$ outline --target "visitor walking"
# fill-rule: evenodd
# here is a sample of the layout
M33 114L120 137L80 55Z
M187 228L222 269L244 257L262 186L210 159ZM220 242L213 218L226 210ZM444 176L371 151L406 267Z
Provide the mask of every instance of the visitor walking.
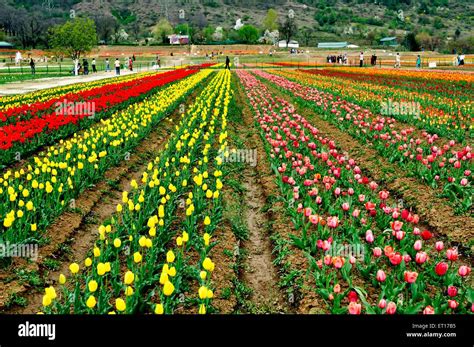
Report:
M395 68L400 68L401 66L400 56L399 52L397 52L396 57Z
M363 67L364 61L364 53L362 52L361 51L359 59L360 63L360 67Z
M30 58L30 63L29 63L31 70L32 75L35 75L35 63L33 59L34 58Z
M128 66L130 71L133 71L133 62L132 58L129 57Z
M417 55L416 66L416 68L421 68L421 56L419 55Z
M93 73L97 73L96 63L96 59L94 58L93 58L92 62L91 66L92 64L92 71Z
M109 59L107 58L106 57L105 64L105 71L107 72L111 71Z
M115 67L116 75L120 75L120 62L118 58L116 58L115 63Z
M87 60L88 59L83 59L83 63L84 75L88 75L89 71L89 64Z
M226 56L225 67L225 69L229 69L230 71L230 60L228 56Z

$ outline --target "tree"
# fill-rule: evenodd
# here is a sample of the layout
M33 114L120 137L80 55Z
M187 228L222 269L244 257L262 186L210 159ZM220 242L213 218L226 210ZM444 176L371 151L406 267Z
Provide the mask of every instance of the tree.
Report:
M76 18L61 25L56 25L50 29L50 43L54 50L59 51L63 51L73 59L79 59L81 55L88 53L97 45L97 39L96 28L93 20L86 18Z
M308 47L311 39L312 39L313 35L313 30L310 28L305 28L302 32L303 41L305 46Z
M273 9L269 9L263 21L262 26L264 30L269 30L269 32L271 32L278 29L278 25L277 20L278 15L277 11Z
M431 46L431 42L432 38L430 34L426 32L421 32L416 35L416 40L422 47L426 48L430 48Z
M455 34L454 35L456 40L459 39L459 38L461 34L461 32L459 28L458 27L455 31Z
M438 36L433 36L428 33L424 32L422 32L416 35L416 40L423 46L421 47L426 47L433 51L437 48L439 48L442 42L441 38Z
M467 54L473 53L474 51L474 36L470 36L465 38L454 40L449 41L448 48L451 52L455 50L455 51L460 52Z
M287 16L285 22L282 22L284 23L280 25L280 31L288 44L292 37L294 37L298 31L297 26L294 19L289 16Z
M113 34L117 34L119 30L115 31L115 26L119 27L118 22L116 18L112 16L99 14L93 17L93 19L96 25L97 34L99 40L102 40L107 43Z
M174 27L174 33L177 34L185 35L189 35L189 39L191 43L192 42L194 37L195 31L195 29L191 26L186 23L182 23L177 25Z
M162 43L165 43L167 39L167 36L172 34L173 33L173 29L170 23L167 19L164 18L159 20L159 21L155 26L153 30L154 35L157 40L161 40Z
M415 35L413 32L409 32L405 37L403 42L404 42L405 47L411 51L419 51L420 49L420 47Z
M258 29L251 25L244 25L243 27L238 30L239 36L239 38L243 41L247 43L252 43L256 42L259 36Z
M205 27L202 32L203 37L206 42L211 42L213 39L213 37L212 37L215 31L215 29L214 27L209 25L210 26Z

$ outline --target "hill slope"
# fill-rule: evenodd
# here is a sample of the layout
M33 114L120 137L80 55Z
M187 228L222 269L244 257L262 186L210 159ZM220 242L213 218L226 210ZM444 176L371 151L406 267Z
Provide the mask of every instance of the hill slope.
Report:
M401 37L408 31L424 31L443 40L453 38L471 36L474 22L474 5L473 1L457 0L303 0L292 1L272 0L260 1L248 0L82 0L0 0L0 25L8 32L18 36L7 17L23 18L25 14L35 13L38 18L39 33L44 33L47 26L69 18L70 14L93 17L97 23L100 39L109 41L112 34L122 29L126 34L123 39L130 42L135 42L151 36L151 28L162 18L167 18L172 24L187 23L192 25L197 38L205 39L205 27L221 26L224 30L224 38L232 38L232 29L239 18L246 24L250 24L262 29L263 20L269 8L275 9L278 13L277 21L282 22L292 9L299 30L295 38L306 44L313 45L320 41L345 40L361 44L371 44L378 41L380 37L392 35ZM180 20L179 12L182 8L185 18ZM27 28L32 26L26 25L26 32L35 30ZM5 12L15 13L9 15Z

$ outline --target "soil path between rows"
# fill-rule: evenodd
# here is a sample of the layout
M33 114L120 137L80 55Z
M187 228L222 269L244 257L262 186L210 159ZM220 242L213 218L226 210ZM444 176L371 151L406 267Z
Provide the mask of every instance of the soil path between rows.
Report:
M311 280L307 277L301 279L303 286L297 285L292 288L280 288L279 282L286 274L286 270L274 264L277 251L270 236L275 236L287 243L288 251L281 262L288 265L290 269L297 269L304 273L308 266L307 260L301 251L293 246L291 240L291 234L297 234L285 213L285 207L281 201L275 201L274 197L280 194L261 139L253 119L252 111L246 101L246 96L240 84L235 96L242 108L242 125L235 129L241 134L245 148L256 151L256 166L247 165L242 174L244 178L243 185L245 189L243 198L248 207L244 213L249 232L249 238L241 244L248 257L245 261L242 279L253 291L251 299L252 303L266 312L277 313L308 313L318 309L322 306L315 292L307 290Z

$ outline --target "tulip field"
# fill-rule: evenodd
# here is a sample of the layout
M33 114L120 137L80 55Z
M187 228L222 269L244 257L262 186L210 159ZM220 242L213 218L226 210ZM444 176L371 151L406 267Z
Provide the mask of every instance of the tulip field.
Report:
M205 64L160 71L143 72L0 98L0 245L34 247L36 257L4 256L0 260L0 309L1 313L78 314L255 314L268 313L309 314L474 314L474 283L471 271L474 258L474 212L473 121L474 73L436 70L424 71L409 69L333 67L301 69L278 67L224 69L222 64Z

